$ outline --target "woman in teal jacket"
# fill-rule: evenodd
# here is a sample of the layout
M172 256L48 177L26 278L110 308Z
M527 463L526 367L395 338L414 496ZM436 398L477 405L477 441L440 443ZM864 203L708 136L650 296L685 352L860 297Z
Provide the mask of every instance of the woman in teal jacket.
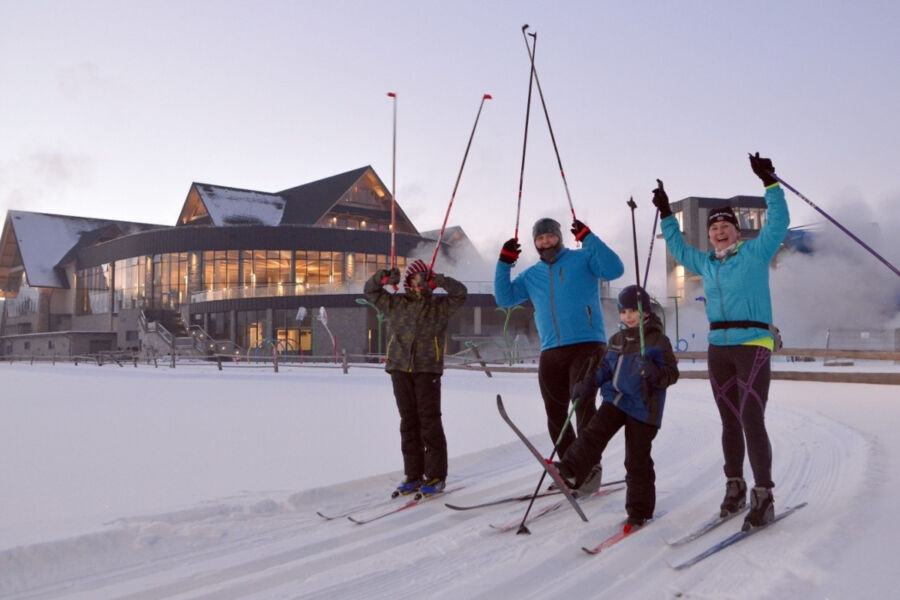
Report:
M772 175L774 170L771 160L757 155L750 157L751 169L764 183L767 208L767 219L757 238L745 242L740 239L740 227L732 209L726 206L709 210L708 233L712 251L705 253L685 243L676 220L673 216L661 180L652 200L660 212L662 232L669 250L678 262L702 277L706 299L706 313L710 324L708 358L709 378L723 424L722 440L727 493L720 507L722 517L742 511L746 504L747 487L743 477L745 447L756 482L751 494L751 508L744 522L744 529L766 524L774 518L773 482L771 473L772 453L764 418L770 380L770 357L776 346L777 331L772 324L772 313L769 283L769 265L780 246L789 225L789 215L783 191Z

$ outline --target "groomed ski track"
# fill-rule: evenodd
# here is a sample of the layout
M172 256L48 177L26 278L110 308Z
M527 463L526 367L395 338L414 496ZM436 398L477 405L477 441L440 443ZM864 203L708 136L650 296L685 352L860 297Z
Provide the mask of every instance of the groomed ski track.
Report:
M740 518L682 547L672 550L660 538L674 539L704 522L717 507L723 490L718 418L705 381L684 381L673 390L664 425L654 445L659 509L668 514L650 529L593 558L584 556L580 546L595 544L619 526L624 516L624 491L583 506L590 521L584 524L568 506L533 524L531 536L495 532L488 525L523 514L525 503L460 512L447 509L439 498L361 527L342 519L323 521L316 510L338 511L370 497L374 503L390 492L393 474L378 474L362 480L282 495L258 495L214 501L190 510L122 519L93 534L5 550L0 553L0 597L11 599L267 599L278 598L365 599L427 594L428 598L608 598L821 597L819 586L829 568L846 558L842 547L861 499L878 494L877 482L886 467L878 440L819 413L811 402L796 404L778 399L805 392L803 382L774 382L767 420L775 455L776 507L808 501L810 506L791 518L705 561L702 569L671 572L662 560L681 561L740 528ZM542 472L511 431L495 448L451 459L451 482L466 486L451 496L454 502L471 503L533 489ZM622 431L604 456L604 476L617 479L624 477ZM541 402L535 398L504 397L513 420L522 402ZM484 393L484 416L498 419L492 393ZM530 437L541 450L549 448L544 431L532 431ZM538 499L536 508L559 498Z

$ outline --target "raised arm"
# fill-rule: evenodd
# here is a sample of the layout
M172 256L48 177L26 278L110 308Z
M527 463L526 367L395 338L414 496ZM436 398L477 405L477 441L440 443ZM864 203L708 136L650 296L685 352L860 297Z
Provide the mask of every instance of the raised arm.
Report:
M668 198L662 181L657 178L657 188L653 190L653 204L658 208L661 221L661 230L669 251L678 263L697 273L701 272L702 265L707 256L698 249L690 246L685 243L676 218L674 217L670 207Z

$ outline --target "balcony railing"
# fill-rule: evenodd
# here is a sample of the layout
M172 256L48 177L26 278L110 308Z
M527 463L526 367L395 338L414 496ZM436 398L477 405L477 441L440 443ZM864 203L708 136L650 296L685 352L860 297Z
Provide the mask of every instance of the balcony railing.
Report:
M360 282L354 282L350 284L296 284L286 283L228 288L205 291L191 294L191 302L194 303L233 299L317 295L348 294L361 294L364 283ZM493 281L466 281L464 282L470 294L493 294Z

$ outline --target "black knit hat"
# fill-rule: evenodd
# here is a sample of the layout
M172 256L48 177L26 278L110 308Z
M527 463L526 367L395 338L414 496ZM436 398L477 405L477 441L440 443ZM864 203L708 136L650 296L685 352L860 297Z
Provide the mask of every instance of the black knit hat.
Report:
M739 230L740 226L733 209L729 206L725 206L721 207L710 209L708 215L707 228L711 227L715 222L724 221L730 222L733 225Z
M549 233L557 236L561 241L562 237L560 223L551 218L542 218L535 222L533 229L533 233L532 238L535 239L540 235Z
M651 311L650 298L646 291L636 285L632 285L623 289L619 294L617 303L620 311L627 309L638 310L638 295L640 295L641 310L648 313Z

